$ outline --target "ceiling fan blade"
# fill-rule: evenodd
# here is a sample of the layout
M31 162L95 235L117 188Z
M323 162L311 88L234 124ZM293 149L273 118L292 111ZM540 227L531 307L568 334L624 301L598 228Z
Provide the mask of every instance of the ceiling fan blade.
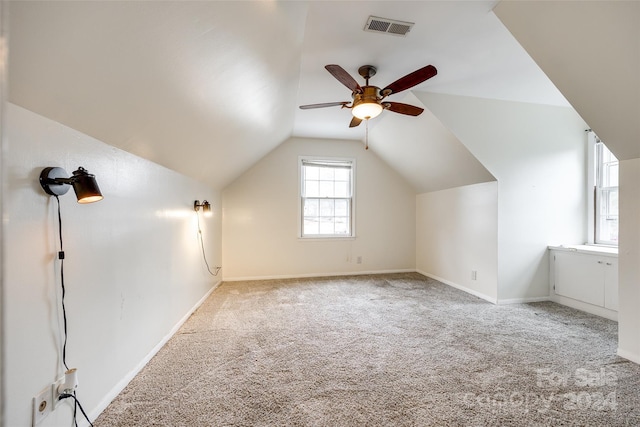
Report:
M413 116L417 116L421 114L425 109L419 107L407 104L394 102L386 102L383 104L385 108L391 111L402 114Z
M360 86L354 78L346 71L338 65L332 64L324 66L327 71L328 71L339 81L353 92L361 92L362 90Z
M350 128L357 127L362 121L362 119L360 119L354 116L351 121L349 126Z
M385 87L380 93L385 97L393 93L397 93L415 86L433 77L437 74L437 70L433 65L428 65L409 74L399 79Z
M347 102L335 102L325 103L313 104L303 105L298 108L302 109L310 109L321 108L337 106L344 106L348 104L349 104L348 100Z

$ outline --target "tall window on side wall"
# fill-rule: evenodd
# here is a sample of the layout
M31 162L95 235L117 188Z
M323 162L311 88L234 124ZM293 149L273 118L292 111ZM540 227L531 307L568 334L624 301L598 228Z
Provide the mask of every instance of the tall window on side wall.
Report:
M300 165L301 238L327 238L354 237L353 209L354 202L354 181L355 159L315 158L301 157Z
M618 245L618 229L619 221L618 198L619 194L618 187L618 178L619 164L618 160L611 152L602 141L595 137L593 148L594 152L595 168L594 176L595 180L594 191L594 208L595 216L594 221L595 225L594 230L594 243L608 245Z

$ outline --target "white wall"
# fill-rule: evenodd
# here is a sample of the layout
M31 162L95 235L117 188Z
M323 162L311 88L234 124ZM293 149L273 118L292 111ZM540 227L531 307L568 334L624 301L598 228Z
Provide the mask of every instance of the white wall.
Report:
M4 209L6 260L4 275L4 363L6 399L4 426L25 426L31 424L31 398L58 378L63 372L61 360L61 322L59 261L54 257L58 251L56 201L44 193L38 183L39 172L46 166L60 166L70 172L82 165L95 175L105 197L103 201L88 205L77 205L73 190L61 197L65 253L66 304L68 320L67 362L69 366L78 368L80 385L78 395L84 407L93 418L124 384L125 380L220 279L208 275L203 263L197 236L193 200L206 198L214 204L215 216L202 222L210 264L220 265L221 251L220 197L208 187L153 163L104 144L92 138L9 103L7 125L7 184ZM70 410L59 407L40 426L71 425Z
M640 304L640 207L638 160L640 156L640 23L640 3L619 1L568 2L562 1L502 1L495 9L496 14L570 102L620 160L620 219L619 242L619 354L640 364L640 316L637 311Z
M640 159L620 161L620 207L619 252L619 310L618 314L619 328L619 341L618 354L640 364L640 310L637 309L640 305Z
M497 267L498 263L498 186L496 181L421 194L417 196L416 209L416 268L420 272L493 302L497 301L498 279ZM472 280L471 274L472 270L477 272L476 280Z
M351 141L292 138L277 148L223 191L223 243L224 279L324 275L377 271L415 270L415 193L412 187L360 142ZM299 211L298 186L298 159L299 155L308 155L356 158L355 229L357 238L342 240L299 240L297 228ZM357 256L362 256L362 264L356 264Z
M574 110L570 108L429 93L417 93L418 98L442 121L498 181L498 300L503 302L548 296L548 268L547 245L584 243L586 236L586 196L584 191L586 175L586 125Z

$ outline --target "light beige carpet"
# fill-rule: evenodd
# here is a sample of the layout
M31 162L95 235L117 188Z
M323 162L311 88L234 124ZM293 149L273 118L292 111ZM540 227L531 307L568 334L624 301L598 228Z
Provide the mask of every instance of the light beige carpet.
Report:
M588 426L640 425L640 366L616 357L617 323L551 303L496 306L415 273L351 277L223 283L95 422L96 427L115 426L428 426L526 426L573 425Z

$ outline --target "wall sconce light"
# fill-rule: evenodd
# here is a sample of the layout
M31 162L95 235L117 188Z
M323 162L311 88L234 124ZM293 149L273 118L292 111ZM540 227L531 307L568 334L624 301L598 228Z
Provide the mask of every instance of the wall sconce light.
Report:
M59 167L48 167L42 170L39 180L42 187L47 194L57 196L66 194L71 185L76 193L78 203L85 204L99 201L104 198L98 186L94 175L89 174L87 170L81 167L74 171L71 177L67 177L68 175L64 169Z
M211 204L209 202L205 200L201 203L197 200L195 200L194 203L194 209L197 213L201 207L202 207L204 215L208 217L212 216Z

